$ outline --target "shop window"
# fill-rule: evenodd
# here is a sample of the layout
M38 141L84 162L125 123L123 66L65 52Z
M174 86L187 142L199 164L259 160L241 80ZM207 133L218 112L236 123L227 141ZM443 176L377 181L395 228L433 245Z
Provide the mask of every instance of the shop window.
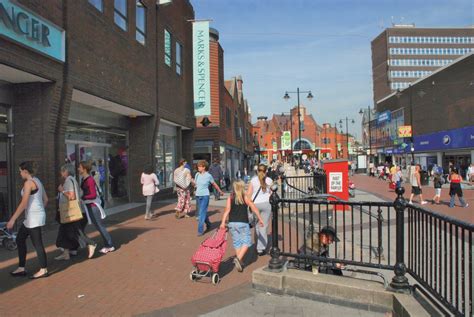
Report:
M171 67L171 35L169 31L165 30L164 31L164 58L165 64Z
M122 30L126 31L127 29L127 1L125 0L114 0L114 20L118 27L119 26Z
M155 146L155 167L156 173L160 182L160 188L171 188L173 185L173 172L176 167L176 163L177 159L176 155L177 153L177 143L176 128L172 126L160 123L160 131L157 136Z
M182 46L180 43L176 42L176 73L179 75L183 74L182 73Z
M136 5L136 40L143 45L145 45L146 39L146 8L142 2L137 0Z
M103 1L101 0L89 0L88 2L98 10L101 12L103 12Z

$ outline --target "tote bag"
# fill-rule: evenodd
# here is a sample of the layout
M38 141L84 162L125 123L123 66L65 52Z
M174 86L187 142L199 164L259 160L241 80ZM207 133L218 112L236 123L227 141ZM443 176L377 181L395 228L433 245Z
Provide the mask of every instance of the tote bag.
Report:
M77 195L77 191L75 187L74 181L70 180L73 182L74 192L76 196L76 199L72 200L67 199L67 200L59 205L60 218L60 222L61 224L65 224L75 222L83 219L82 209L81 208Z

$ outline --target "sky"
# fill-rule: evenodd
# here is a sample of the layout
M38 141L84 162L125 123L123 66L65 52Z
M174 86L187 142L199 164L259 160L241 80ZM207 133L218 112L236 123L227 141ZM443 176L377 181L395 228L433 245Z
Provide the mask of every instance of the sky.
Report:
M295 93L287 102L283 98L285 91L310 90L314 96L313 101L308 101L305 94L300 94L301 102L314 117L318 124L327 122L333 124L347 117L355 120L355 124L349 124L349 132L361 139L361 131L359 110L373 104L370 42L392 23L414 23L418 27L464 27L474 25L474 0L468 0L299 0L190 0L194 7L196 19L212 19L211 26L219 31L220 43L224 50L224 75L227 79L240 74L243 79L243 92L251 107L253 122L260 116L269 116L286 111L297 104Z

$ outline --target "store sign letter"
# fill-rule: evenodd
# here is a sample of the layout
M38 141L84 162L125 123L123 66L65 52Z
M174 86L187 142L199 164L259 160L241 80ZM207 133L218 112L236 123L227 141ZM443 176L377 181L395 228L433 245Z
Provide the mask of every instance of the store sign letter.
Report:
M209 21L199 21L193 23L193 59L194 105L195 116L207 116L211 114L210 97L210 74L209 51Z
M65 31L20 6L13 3L9 0L0 0L0 34L14 41L61 61L65 61Z

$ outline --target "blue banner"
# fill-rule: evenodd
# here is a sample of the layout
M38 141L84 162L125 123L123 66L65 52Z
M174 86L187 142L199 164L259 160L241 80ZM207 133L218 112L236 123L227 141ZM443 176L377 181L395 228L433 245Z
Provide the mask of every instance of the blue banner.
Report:
M195 116L209 116L211 113L210 80L210 62L209 39L209 21L197 21L193 23L193 70L194 104L194 108Z
M19 5L14 3L10 0L0 0L0 35L8 38L16 42L33 49L57 60L65 62L65 31L52 23L42 18Z
M391 112L389 111L385 111L383 112L378 114L377 117L377 124L379 125L384 122L390 122L391 120Z
M465 127L457 129L442 131L438 132L414 137L414 144L415 152L429 151L436 150L442 150L468 148L474 149L474 126Z

